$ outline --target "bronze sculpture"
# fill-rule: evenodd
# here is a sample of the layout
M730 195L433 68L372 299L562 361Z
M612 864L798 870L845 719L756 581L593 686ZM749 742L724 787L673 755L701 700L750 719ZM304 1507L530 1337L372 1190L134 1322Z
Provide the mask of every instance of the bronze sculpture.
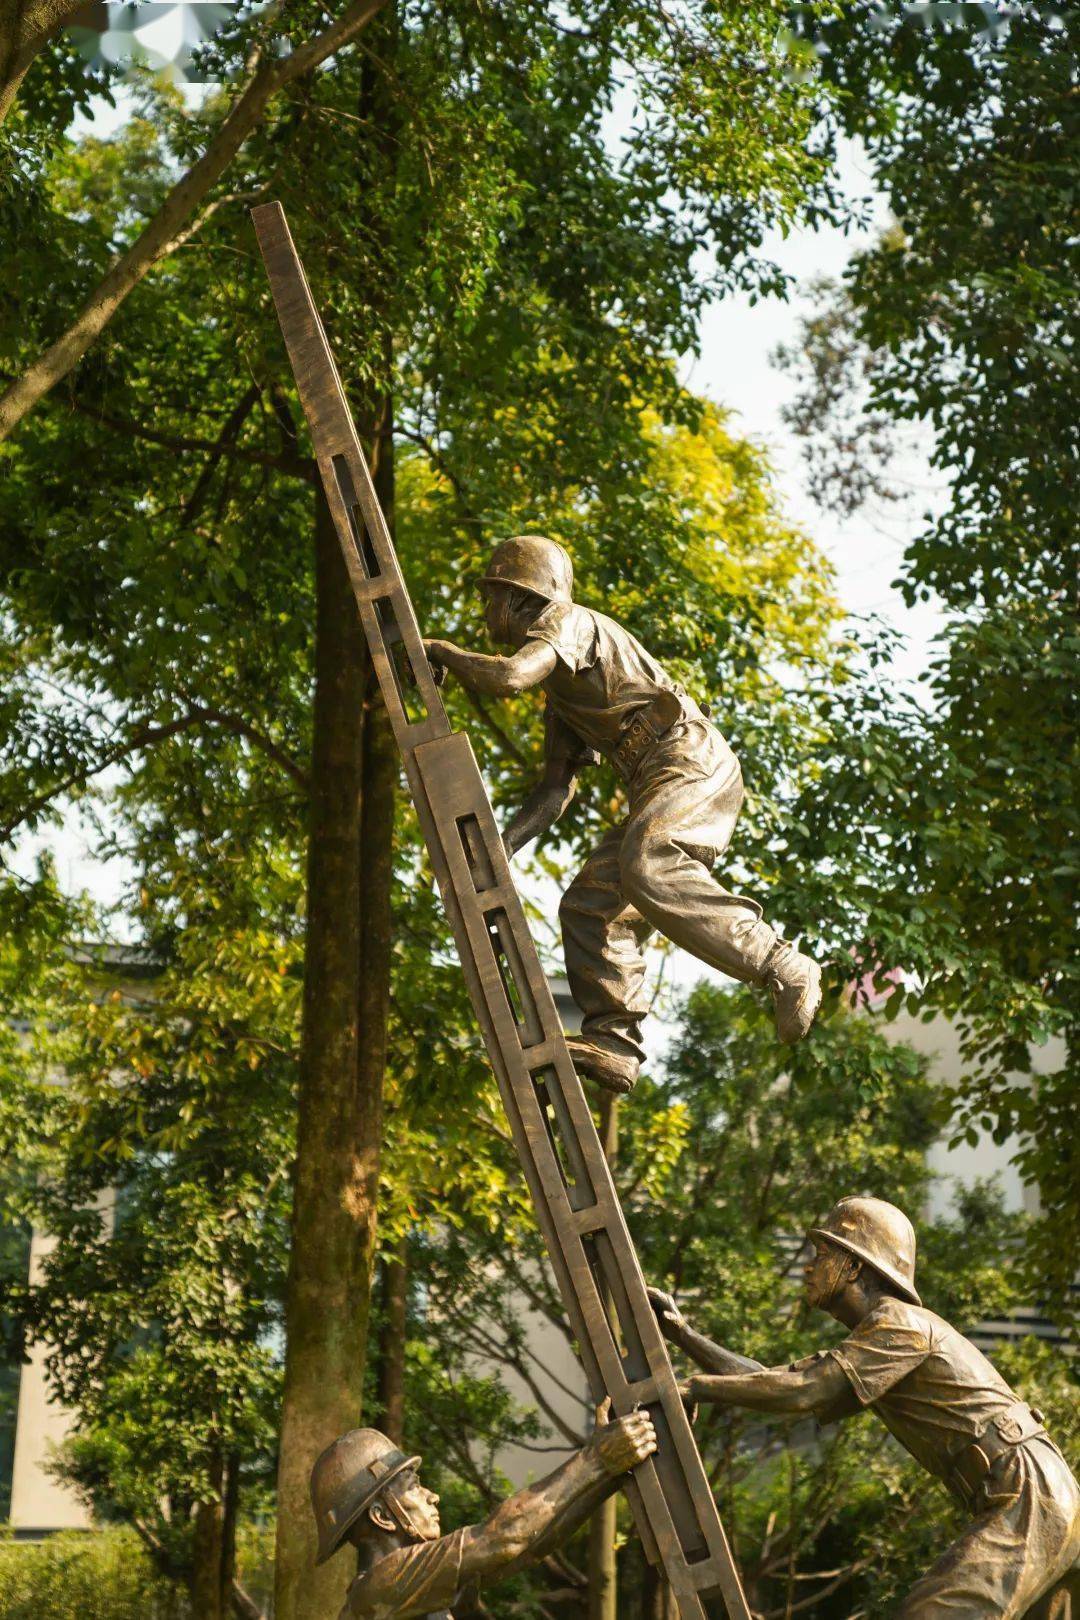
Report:
M310 1489L319 1532L319 1563L348 1542L359 1551L361 1571L350 1587L341 1620L405 1620L412 1615L444 1620L464 1589L476 1587L484 1578L503 1577L539 1560L587 1519L626 1474L657 1449L651 1418L642 1410L612 1422L602 1409L587 1445L544 1480L502 1502L482 1524L441 1534L437 1496L419 1482L419 1456L407 1456L376 1429L356 1429L332 1444L314 1464Z
M974 1515L972 1523L907 1595L894 1620L1078 1620L1080 1596L1080 1487L1043 1426L1042 1414L1020 1401L979 1349L922 1304L914 1286L915 1238L910 1222L895 1206L873 1198L844 1198L810 1236L816 1250L804 1273L807 1303L826 1311L852 1331L840 1345L788 1367L769 1368L717 1346L690 1329L668 1293L649 1291L666 1336L709 1374L692 1377L684 1387L685 1398L832 1422L871 1405L900 1443Z
M744 796L739 762L718 728L631 634L613 620L574 602L572 561L562 546L541 536L517 536L497 546L482 581L491 639L514 649L509 658L469 652L441 639L424 642L429 660L478 693L503 697L541 684L547 697L544 777L504 833L508 856L550 828L569 805L581 767L608 756L626 784L630 813L594 850L564 896L560 910L570 992L583 1015L581 1038L569 1042L577 1070L617 1093L632 1089L642 1058L644 943L655 929L700 959L739 980L770 987L780 1041L793 1044L808 1032L820 1001L820 974L815 962L782 940L764 920L758 902L727 892L711 873L730 841Z
M343 559L382 697L523 1171L594 1401L610 1398L620 1414L644 1405L655 1424L656 1450L625 1479L625 1493L648 1558L662 1569L683 1620L706 1620L712 1600L722 1599L730 1620L751 1620L734 1560L683 1406L663 1337L651 1307L616 1190L509 867L503 843L467 734L452 729L421 640L420 629L321 320L279 202L256 206L252 215Z

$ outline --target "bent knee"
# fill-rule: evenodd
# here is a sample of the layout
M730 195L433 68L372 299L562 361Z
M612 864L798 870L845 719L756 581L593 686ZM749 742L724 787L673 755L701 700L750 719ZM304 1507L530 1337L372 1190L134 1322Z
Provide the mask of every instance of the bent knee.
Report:
M561 923L574 918L587 909L584 903L586 892L585 886L575 879L561 896L558 907L558 915Z
M561 897L558 907L559 922L564 933L593 925L598 920L611 915L618 910L618 898L613 896L613 887L610 883L606 888L584 877L579 877L573 881Z
M682 858L682 853L674 842L665 837L653 837L635 842L623 850L620 860L620 880L624 896L640 910L645 911L657 905L662 905L669 894L672 874Z

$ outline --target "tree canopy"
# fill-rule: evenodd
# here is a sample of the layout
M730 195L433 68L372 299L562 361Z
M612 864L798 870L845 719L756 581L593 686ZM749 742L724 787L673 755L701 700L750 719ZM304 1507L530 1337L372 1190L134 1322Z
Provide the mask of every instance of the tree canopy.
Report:
M731 874L829 963L832 1007L812 1047L780 1066L749 1000L698 993L672 1063L625 1110L620 1177L650 1271L694 1290L716 1331L779 1356L810 1341L797 1311L766 1321L765 1300L788 1286L789 1238L864 1169L914 1211L927 1186L922 1156L946 1112L911 1054L838 1005L857 969L907 969L906 995L968 1021L973 1068L965 1108L1029 1132L1048 1213L1073 1221L1065 1080L1016 1084L1026 1044L1064 1024L1064 671L1065 409L1030 358L1033 344L1055 345L1068 123L1044 18L993 41L947 31L913 54L906 21L867 41L865 9L622 5L472 7L453 3L388 6L308 71L282 74L187 215L174 206L265 68L297 59L328 25L318 8L241 8L204 57L223 89L195 108L161 82L127 88L128 117L108 139L65 132L86 93L59 38L33 60L5 124L4 218L3 367L14 385L56 344L71 362L27 404L0 450L0 597L5 631L0 826L14 844L80 809L98 854L121 853L133 878L112 917L63 890L49 864L0 872L3 1208L58 1238L39 1281L14 1294L13 1333L49 1338L53 1385L77 1410L64 1467L98 1505L135 1523L161 1569L191 1591L201 1620L253 1610L234 1568L236 1518L272 1503L280 1442L283 1342L293 1276L313 1261L294 1224L304 1130L323 1082L352 1130L329 1192L356 1250L352 1286L314 1292L313 1312L365 1360L339 1403L381 1417L404 1376L407 1423L431 1425L423 1447L463 1513L494 1499L500 1440L538 1441L538 1422L477 1365L459 1319L468 1300L485 1308L496 1367L526 1366L515 1290L553 1311L527 1203L410 810L393 795L362 657L335 673L326 614L334 594L314 466L246 211L269 195L283 200L358 417L425 629L479 637L475 581L490 542L515 529L552 531L573 550L583 599L615 614L712 706L743 761L750 791ZM679 379L707 300L737 288L764 297L786 285L764 246L768 231L847 217L832 169L843 121L864 137L896 199L904 232L858 262L848 299L881 423L910 410L933 421L956 504L913 552L907 589L938 591L956 616L933 712L903 702L844 632L828 566L785 515L764 453ZM821 1517L853 1489L849 1442L812 1461L766 1441L722 1488L763 1593L832 1566ZM940 1525L890 1461L844 1519L858 1547L844 1590L881 1602ZM994 1260L1013 1232L985 1192L925 1239L948 1308L972 1318L1008 1294ZM538 770L540 710L530 697L496 708L450 694L502 811ZM536 863L552 879L622 810L618 781L600 769ZM883 1493L899 1480L919 1529L882 1573L861 1562ZM138 267L76 358L65 347L81 306L134 252ZM965 176L966 238L940 199L976 140L1009 160ZM1003 356L1023 369L1021 390L994 392L986 444L963 403L991 393ZM326 1620L329 1588L278 1593L278 1620ZM1026 168L1010 141L1035 103L1059 110ZM341 1003L323 1071L306 1055L320 998ZM129 952L121 978L76 946L113 930ZM1045 191L1045 232L1000 267ZM385 1005L360 1005L356 961L388 985ZM1076 1222L1045 1260L1062 1293ZM704 1437L721 1478L736 1440L714 1428ZM342 872L351 932L323 902ZM351 801L320 836L315 806ZM368 1272L377 1239L379 1286L368 1323Z
M1077 526L1069 492L1076 465L1074 336L1077 326L1075 12L1042 8L1017 11L984 35L959 25L924 34L914 19L883 21L874 51L854 15L828 27L821 42L825 70L839 88L848 128L862 136L898 224L874 247L856 255L842 285L803 326L802 341L787 354L803 383L792 419L820 476L819 496L854 507L893 479L897 431L912 423L949 488L939 512L928 515L905 555L899 585L909 603L933 598L949 615L914 711L883 697L882 724L854 767L873 774L871 831L880 847L903 821L904 835L881 865L902 865L910 893L904 935L881 928L879 961L912 970L911 1005L943 1008L966 1031L962 1124L1022 1139L1018 1163L1041 1192L1046 1218L1034 1231L1030 1257L1047 1300L1062 1319L1071 1317L1078 1252L1074 939L1077 820L1074 792ZM1034 1050L1053 1037L1065 1042L1065 1062L1033 1081ZM871 105L865 88L872 79L884 92Z

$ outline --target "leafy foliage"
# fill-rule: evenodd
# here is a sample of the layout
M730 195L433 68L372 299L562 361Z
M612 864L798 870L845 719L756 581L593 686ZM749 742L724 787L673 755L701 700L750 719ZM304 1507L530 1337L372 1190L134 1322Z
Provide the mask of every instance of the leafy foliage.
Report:
M882 918L877 960L920 975L909 1001L957 1015L966 1033L962 1123L1023 1140L1017 1163L1040 1188L1046 1219L1033 1230L1031 1260L1052 1308L1068 1318L1078 1259L1074 941L1075 851L1075 515L1067 493L1075 464L1076 366L1069 351L1077 320L1074 203L1076 186L1075 11L1017 9L990 31L951 26L925 35L910 18L881 13L872 45L862 7L851 7L819 38L825 72L840 89L849 128L862 135L899 224L875 248L856 257L842 292L803 327L802 395L794 418L818 467L826 444L824 498L852 505L889 475L887 424L917 423L950 487L948 500L910 545L899 584L909 602L936 596L951 617L925 679L924 704L856 728L849 771L872 773L875 802L866 844L893 845L880 865L906 868L910 926L899 932ZM1034 1051L1054 1036L1066 1041L1065 1061L1040 1065ZM853 382L867 395L861 414Z
M184 1594L160 1575L133 1531L110 1526L93 1534L62 1533L39 1545L12 1542L0 1544L0 1610L7 1620L35 1620L46 1613L53 1620L195 1620ZM240 1542L240 1565L246 1588L261 1595L265 1587L266 1537L245 1530Z
M887 688L855 675L822 559L780 513L764 456L679 385L672 356L692 347L704 298L728 287L774 292L784 280L761 248L767 229L842 214L828 174L841 49L825 78L793 71L773 4L684 8L677 19L644 5L474 7L403 6L382 50L353 50L279 100L238 157L199 231L136 289L80 368L2 450L0 576L5 628L0 818L9 834L45 829L77 801L93 822L97 851L123 853L136 876L117 917L155 978L119 984L69 949L102 926L62 895L48 870L29 881L4 872L2 990L17 1029L0 1024L0 1139L37 1174L33 1185L5 1170L6 1209L47 1223L60 1239L39 1287L21 1297L21 1325L52 1338L55 1384L80 1412L66 1467L101 1508L136 1521L178 1573L191 1569L196 1516L240 1483L245 1507L262 1507L273 1456L305 910L303 818L310 793L314 470L244 207L281 197L371 445L395 434L397 531L406 572L429 629L477 634L473 581L490 539L511 529L550 528L574 549L584 598L612 610L716 705L752 786L732 879L770 892L770 913L817 942L845 985L853 958L922 970L940 1004L997 1019L1003 1056L1047 1025L1049 997L1001 956L974 979L955 933L955 897L996 879L1003 849L994 815L973 860L974 810L955 837L956 777L916 709L898 715ZM393 1001L381 1218L387 1247L408 1236L413 1278L410 1421L455 1514L472 1517L499 1488L497 1445L538 1440L535 1421L482 1369L462 1325L475 1304L503 1366L523 1357L515 1289L558 1322L513 1154L410 816L396 827ZM917 1203L940 1107L913 1060L858 1021L829 1022L786 1088L744 993L737 1004L694 1000L683 1093L643 1087L626 1116L625 1190L657 1281L672 1258L655 1250L654 1206L686 1235L684 1273L727 1313L716 1330L805 1342L797 1313L761 1316L785 1272L781 1240L858 1170ZM115 138L26 147L34 230L6 281L2 334L11 368L48 339L223 116L220 100L191 111L149 84ZM535 770L538 710L528 698L497 714L454 697L501 806L515 799ZM964 1266L941 1263L942 1298L971 1313L1007 1296L993 1263L1005 1233L989 1197L960 1211ZM868 1538L898 1464L860 1484L842 1439L825 1477L793 1452L791 1500L851 1508L851 1534ZM543 866L552 875L622 809L615 779L598 772ZM788 1487L765 1458L738 1486L740 1537L769 1551L769 1493ZM223 79L235 74L258 21L244 11L210 51ZM724 1219L695 1197L709 1153L725 1166ZM933 845L952 849L951 888L912 884ZM784 1533L815 1570L829 1567L830 1548L786 1517ZM614 150L611 131L629 85L637 110ZM968 782L984 815L973 731ZM115 1228L99 1202L119 1188Z

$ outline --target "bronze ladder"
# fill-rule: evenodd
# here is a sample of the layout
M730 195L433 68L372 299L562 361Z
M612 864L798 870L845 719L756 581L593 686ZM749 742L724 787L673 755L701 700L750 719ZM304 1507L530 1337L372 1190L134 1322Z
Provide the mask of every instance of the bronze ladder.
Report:
M654 1420L659 1449L623 1482L648 1559L660 1564L678 1599L681 1620L706 1620L705 1599L720 1595L731 1620L750 1620L750 1614L617 1196L508 864L489 799L467 735L451 730L330 348L280 203L268 203L251 212L322 478L386 708L538 1219L595 1402L609 1396L616 1416L644 1405Z

